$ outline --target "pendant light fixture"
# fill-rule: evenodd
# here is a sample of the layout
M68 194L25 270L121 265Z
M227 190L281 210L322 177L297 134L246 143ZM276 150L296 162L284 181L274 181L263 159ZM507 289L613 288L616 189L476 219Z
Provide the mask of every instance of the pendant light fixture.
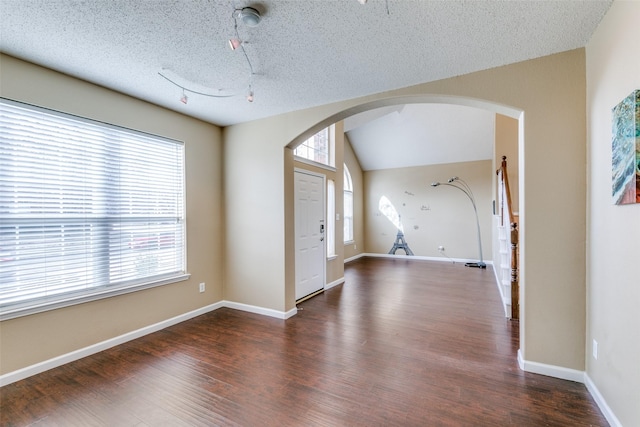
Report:
M241 38L238 31L238 22L239 20L245 25L249 27L255 27L261 22L261 16L259 11L252 7L245 7L243 8L234 10L232 17L234 20L234 29L235 37L230 39L229 40L229 44L232 50L241 50L247 62L250 71L248 89L246 98L249 103L254 102L253 81L254 72L252 64L248 55L245 49L245 42Z

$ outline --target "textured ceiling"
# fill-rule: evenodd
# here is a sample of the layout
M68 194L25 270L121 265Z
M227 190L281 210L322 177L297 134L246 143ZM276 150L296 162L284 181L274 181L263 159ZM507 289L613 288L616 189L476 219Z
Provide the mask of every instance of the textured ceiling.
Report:
M253 120L286 112L403 87L507 64L584 46L610 5L610 0L570 1L489 1L369 0L364 6L355 0L266 0L256 3L246 1L164 0L0 0L0 51L222 126ZM242 52L229 50L227 40L234 35L233 10L250 5L261 11L263 19L257 27L237 26L253 68L254 103L248 103L245 98L250 78L249 66ZM190 90L211 95L235 95L227 98L215 98L187 92L190 101L185 105L179 101L183 91L160 76L159 71Z
M495 136L495 113L485 110L466 106L443 104L409 104L402 106L377 109L350 117L345 120L345 131L363 170L373 170L492 159Z

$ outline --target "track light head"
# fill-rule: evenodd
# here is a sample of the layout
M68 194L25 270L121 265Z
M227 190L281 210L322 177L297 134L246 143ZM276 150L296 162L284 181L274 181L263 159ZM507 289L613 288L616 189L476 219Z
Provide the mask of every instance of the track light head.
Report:
M447 181L450 183L454 182L455 181L459 180L459 177L455 176L453 177L452 177Z
M438 186L442 184L439 182L432 182L430 185L433 187L437 187Z
M229 45L232 50L235 50L240 47L243 43L242 41L237 38L232 38L228 40Z

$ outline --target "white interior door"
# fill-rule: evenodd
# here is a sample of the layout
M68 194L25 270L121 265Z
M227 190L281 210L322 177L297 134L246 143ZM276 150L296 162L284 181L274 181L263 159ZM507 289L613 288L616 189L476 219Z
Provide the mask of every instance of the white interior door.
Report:
M295 296L297 300L324 288L325 280L325 244L324 239L325 235L324 206L324 177L296 170L294 184L295 206Z

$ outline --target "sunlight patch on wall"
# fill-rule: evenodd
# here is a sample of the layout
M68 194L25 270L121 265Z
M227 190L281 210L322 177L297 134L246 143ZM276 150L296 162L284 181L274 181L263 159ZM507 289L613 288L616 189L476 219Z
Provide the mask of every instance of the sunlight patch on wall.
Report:
M391 202L387 197L383 195L380 199L378 208L381 213L400 231L404 232L403 229L399 214L394 206Z

